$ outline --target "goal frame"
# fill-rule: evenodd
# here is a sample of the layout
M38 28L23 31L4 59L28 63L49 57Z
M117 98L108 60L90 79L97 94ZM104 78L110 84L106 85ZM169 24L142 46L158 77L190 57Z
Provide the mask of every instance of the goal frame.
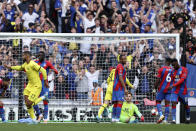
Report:
M0 40L5 40L5 39L9 40L10 38L14 39L27 38L34 38L41 39L48 38L52 38L56 37L61 38L80 37L113 37L111 38L118 37L133 37L146 38L150 37L148 38L171 38L175 37L176 39L176 57L179 62L180 58L180 35L178 34L142 34L109 34L93 34L75 33L0 33ZM176 123L179 124L180 124L180 102L177 106L176 115Z

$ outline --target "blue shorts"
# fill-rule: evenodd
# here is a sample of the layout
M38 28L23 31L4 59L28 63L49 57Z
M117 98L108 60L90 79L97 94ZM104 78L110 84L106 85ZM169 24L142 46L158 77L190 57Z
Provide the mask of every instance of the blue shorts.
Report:
M186 104L188 105L188 95L186 94L187 95L181 94L179 94L179 99L181 99L183 104L187 105Z
M156 100L161 101L165 99L165 100L170 101L170 93L157 92L156 99Z
M114 91L113 89L112 97L112 101L124 101L124 90L122 91Z
M49 96L49 88L46 88L44 85L44 80L42 80L42 89L40 95L41 96L43 96L47 91Z
M171 97L171 101L174 102L178 102L178 98L181 99L184 104L188 104L188 95L186 94L187 95L180 94L182 93L178 94L172 93L170 97Z

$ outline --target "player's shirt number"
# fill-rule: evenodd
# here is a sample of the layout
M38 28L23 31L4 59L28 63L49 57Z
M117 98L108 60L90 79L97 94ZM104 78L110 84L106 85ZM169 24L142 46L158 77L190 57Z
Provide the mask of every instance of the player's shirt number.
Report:
M166 76L166 81L169 82L171 82L171 75L170 77L171 73L168 73L167 78Z

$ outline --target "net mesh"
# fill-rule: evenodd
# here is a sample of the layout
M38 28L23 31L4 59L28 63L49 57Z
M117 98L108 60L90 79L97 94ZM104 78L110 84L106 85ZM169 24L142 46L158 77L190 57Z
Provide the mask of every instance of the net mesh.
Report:
M12 71L4 68L2 64L3 63L10 65L19 65L23 63L21 56L23 51L31 51L32 55L32 59L36 60L40 51L44 51L46 55L45 60L47 60L59 71L58 75L55 74L53 70L49 70L48 75L49 87L49 99L47 120L51 122L83 122L81 121L92 122L96 121L96 117L99 109L103 103L108 86L106 81L109 75L111 70L117 66L120 54L125 54L127 57L126 69L127 73L127 77L134 87L134 89L128 88L133 95L133 101L138 107L140 111L145 117L145 122L156 122L157 118L151 115L151 111L155 106L155 99L156 93L154 93L154 83L156 79L157 71L163 64L165 57L176 58L176 37L162 37L156 38L152 36L144 37L135 36L125 37L84 37L80 36L74 37L36 37L19 37L5 36L0 38L0 61L2 62L0 66L0 77L7 76L11 78L11 82L5 96L1 101L3 101L5 109L5 115L7 119L13 122L21 118L27 118L28 114L23 99L22 92L27 84L27 80L25 72ZM103 117L102 121L109 122L111 117L111 112L105 110L102 116ZM45 113L44 105L41 101L38 105L41 110L41 113ZM98 84L96 86L93 82Z

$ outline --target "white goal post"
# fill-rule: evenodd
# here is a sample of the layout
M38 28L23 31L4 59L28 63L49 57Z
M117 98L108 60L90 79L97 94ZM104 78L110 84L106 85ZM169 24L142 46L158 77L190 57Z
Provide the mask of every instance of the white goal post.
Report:
M107 87L106 81L110 72L110 68L115 66L118 59L118 51L127 53L130 57L130 61L127 65L128 70L132 71L131 69L135 66L134 64L138 65L136 71L138 76L128 77L133 82L132 84L137 87L135 90L129 90L134 93L133 101L137 103L141 113L145 116L147 123L154 123L157 119L150 115L150 110L156 106L143 105L143 98L146 97L153 102L155 96L151 93L142 94L142 91L139 89L142 84L142 78L141 74L145 71L145 67L148 69L147 73L152 73L154 77L157 65L156 68L154 64L161 66L164 59L169 53L174 54L176 59L180 60L180 38L179 34L84 34L79 33L75 34L71 33L0 33L0 49L6 53L1 53L0 61L10 64L18 64L22 58L17 58L17 53L22 53L26 44L35 58L39 51L46 50L47 52L47 60L51 60L54 62L54 66L63 75L58 75L50 74L54 77L53 82L53 86L50 90L52 94L49 100L49 111L47 119L51 122L94 122L98 110L101 105L92 105L92 91L91 93L92 87L89 87L87 95L88 99L78 99L78 92L85 89L77 90L78 84L75 84L75 78L79 75L81 68L80 62L84 64L85 72L89 72L90 65L95 63L96 67L95 71L99 71L98 84L103 90L102 104L103 102ZM12 122L16 122L19 117L17 116L27 117L27 112L24 110L23 114L19 114L18 99L21 98L18 94L20 88L24 88L26 78L24 73L22 80L24 85L21 86L19 77L17 73L6 70L4 75L12 74L11 75L12 82L6 97L1 100L4 104L6 120L7 119ZM180 124L180 107L178 103L176 114L176 123ZM67 58L70 66L65 69L63 66L66 58ZM63 86L54 82L61 82L61 77L66 80ZM58 86L61 87L60 92L63 90L62 97L58 94ZM43 102L39 102L40 109L44 109ZM153 83L155 78L150 76L151 86ZM107 123L109 118L111 118L111 112L105 119ZM88 78L88 81L95 82L95 81ZM22 44L21 49L16 47ZM158 56L156 60L155 55L157 52ZM176 45L170 45L173 41ZM98 63L99 60L104 63ZM83 51L88 48L87 52ZM105 61L101 60L102 56ZM85 46L85 44L89 44L89 46ZM23 102L24 109L26 109ZM44 49L40 49L43 47L44 45ZM134 54L134 57L130 56ZM73 70L76 68L77 71ZM73 53L77 52L77 54Z

